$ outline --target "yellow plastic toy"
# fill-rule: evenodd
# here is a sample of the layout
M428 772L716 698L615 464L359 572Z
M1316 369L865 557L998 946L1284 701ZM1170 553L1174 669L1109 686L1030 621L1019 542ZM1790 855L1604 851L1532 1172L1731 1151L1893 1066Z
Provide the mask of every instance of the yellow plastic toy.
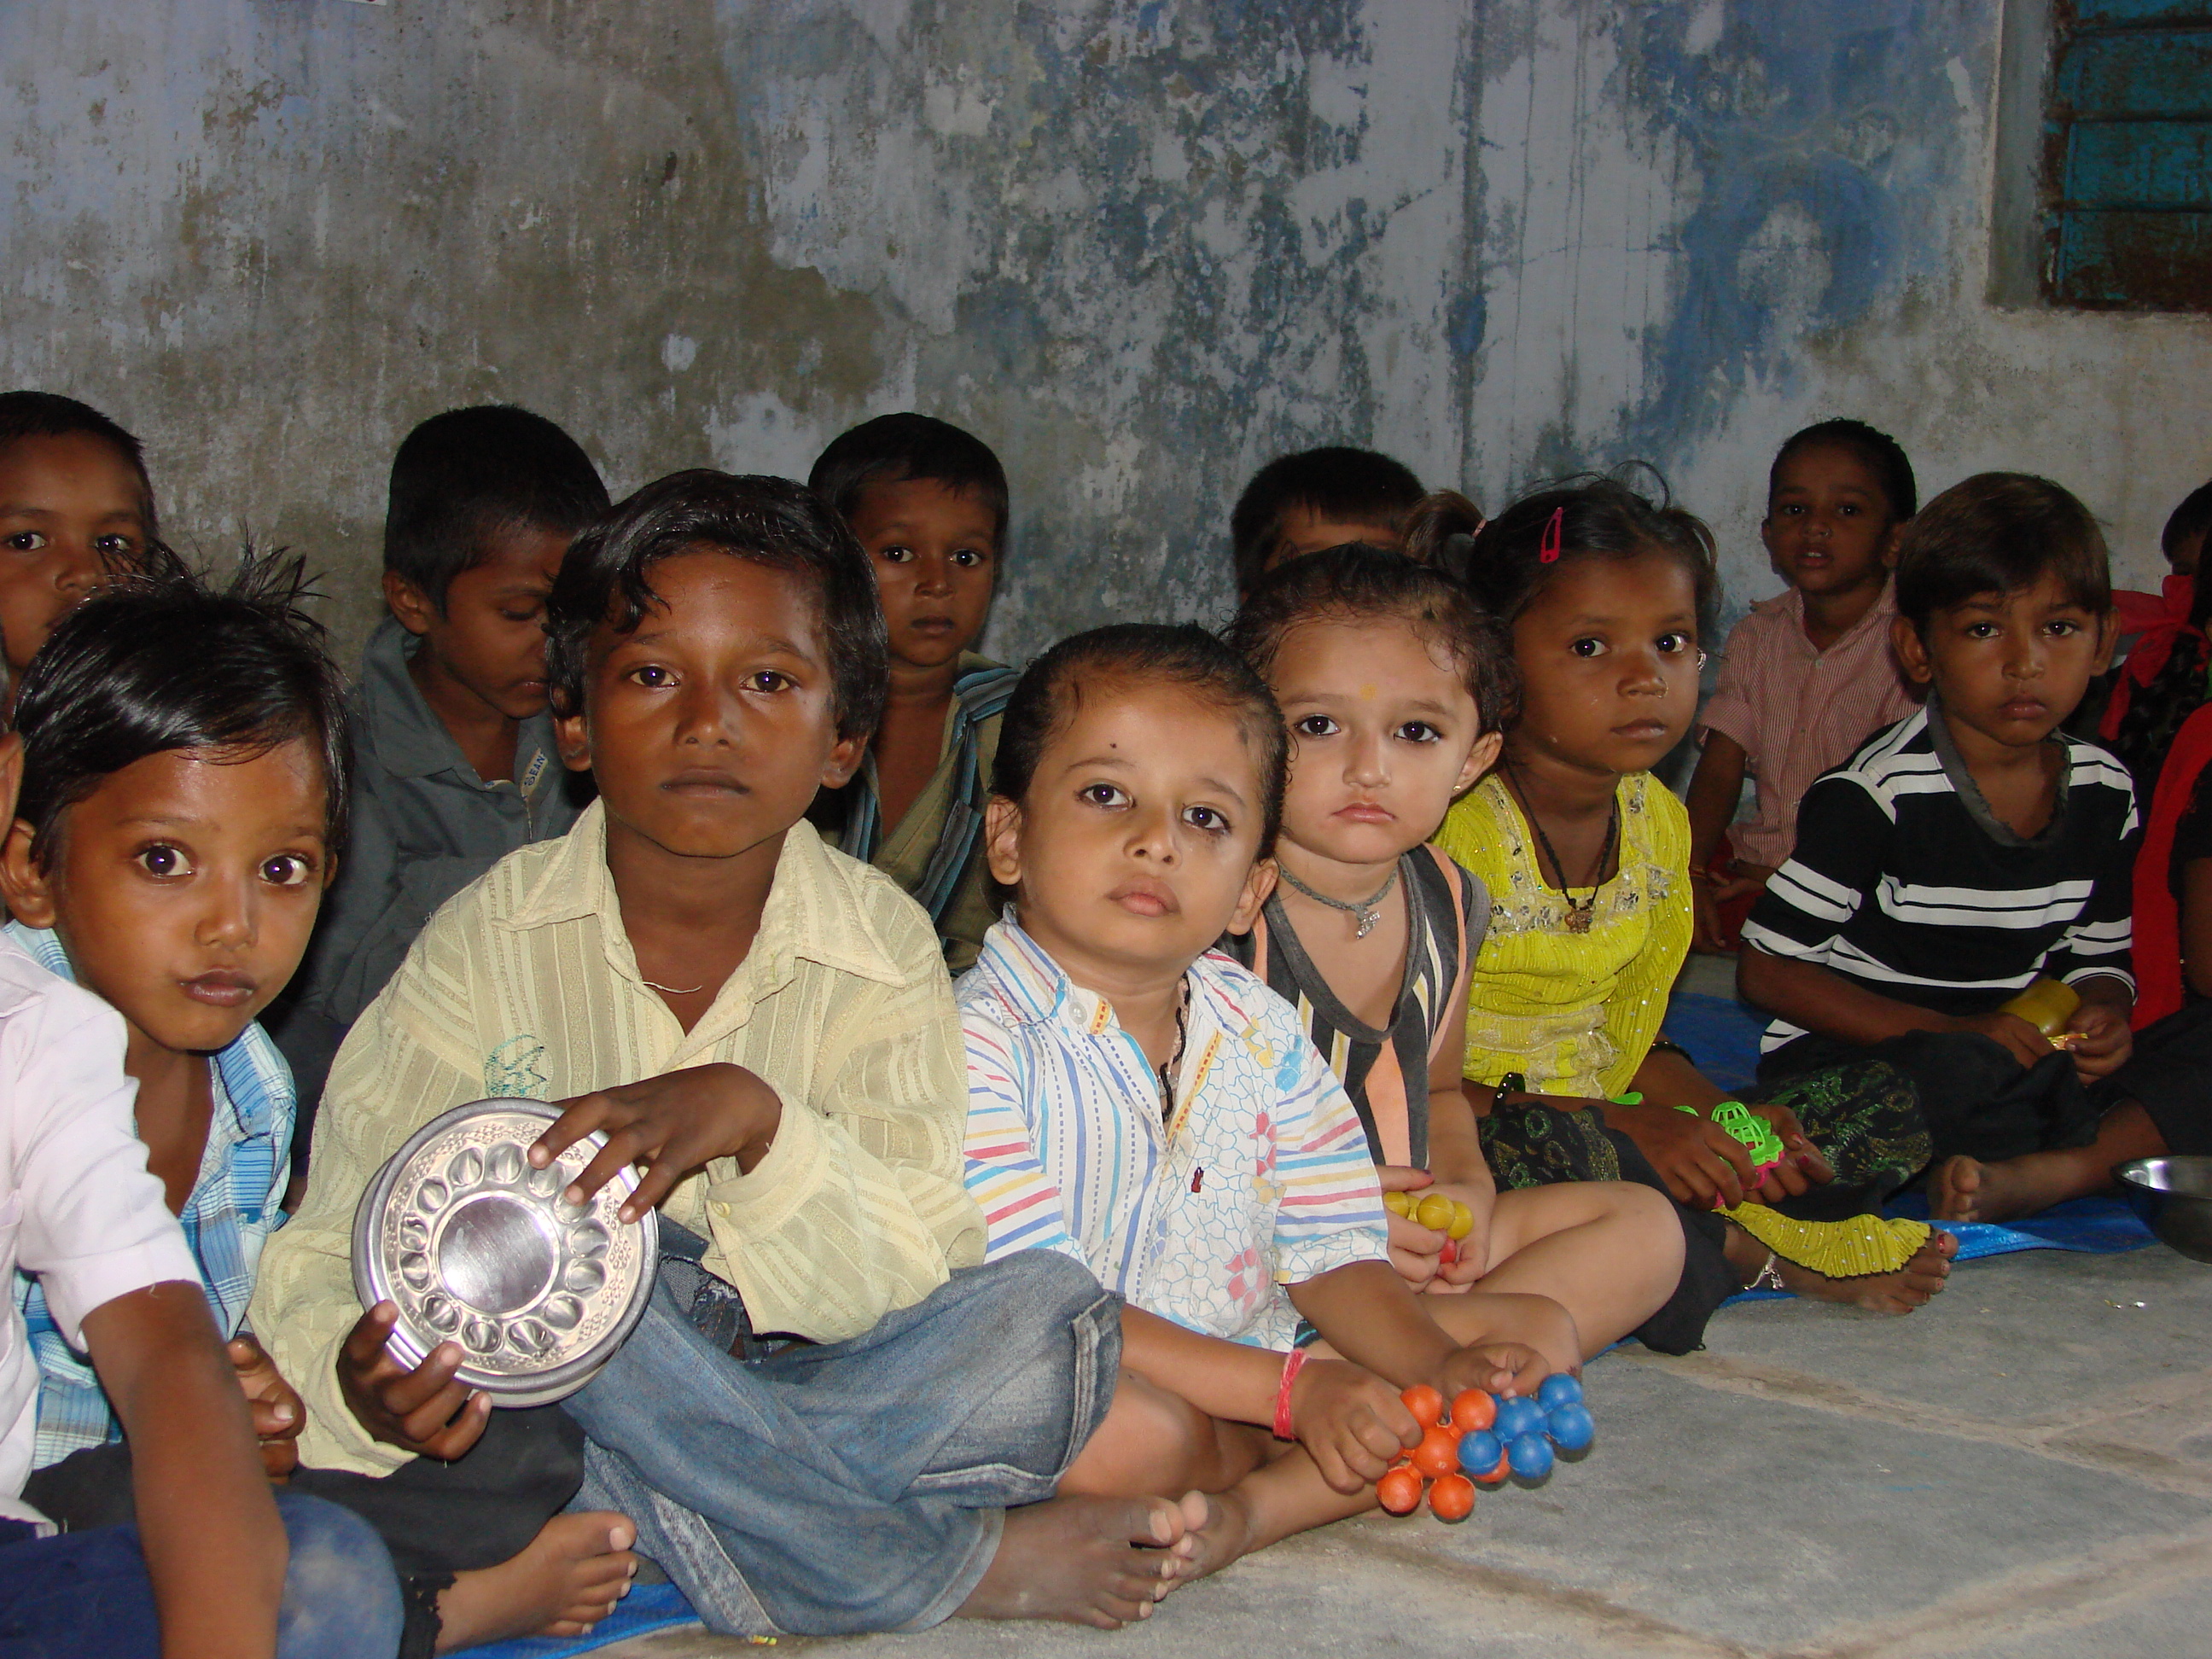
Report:
M2015 1015L2034 1026L2056 1048L2065 1047L2066 1024L2081 1006L2081 997L2067 984L2045 977L2038 977L2031 985L2002 1006L2001 1012Z

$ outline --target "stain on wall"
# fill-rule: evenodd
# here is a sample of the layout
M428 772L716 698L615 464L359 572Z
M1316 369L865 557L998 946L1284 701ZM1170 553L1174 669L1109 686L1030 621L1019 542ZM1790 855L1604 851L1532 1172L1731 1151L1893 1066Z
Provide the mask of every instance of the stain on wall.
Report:
M1899 432L1930 490L1990 465L2051 471L2109 520L2126 568L2147 578L2165 510L2212 465L2191 411L2212 364L2212 321L1996 309L1984 295L1999 0L1665 0L1626 8L1585 0L169 0L112 17L92 7L0 8L0 66L14 111L0 182L0 377L82 394L146 435L170 523L210 556L245 533L304 548L333 572L334 616L349 645L372 614L384 466L410 425L453 403L503 397L542 410L576 431L621 490L681 465L798 472L836 430L885 409L921 406L974 428L1007 459L1016 546L992 641L1018 657L1068 629L1116 617L1217 614L1226 600L1226 506L1251 468L1286 447L1371 441L1491 503L1539 476L1643 457L1721 532L1732 613L1772 586L1753 536L1772 446L1806 420L1854 413Z

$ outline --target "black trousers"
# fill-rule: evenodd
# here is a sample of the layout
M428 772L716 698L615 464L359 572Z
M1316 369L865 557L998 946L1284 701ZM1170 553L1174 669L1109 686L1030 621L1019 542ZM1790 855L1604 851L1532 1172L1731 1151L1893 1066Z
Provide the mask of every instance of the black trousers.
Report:
M435 1599L459 1572L494 1566L520 1553L550 1518L563 1510L581 1485L585 1436L558 1406L492 1412L483 1436L465 1455L450 1463L420 1456L384 1477L302 1467L292 1474L285 1490L323 1498L353 1510L373 1525L390 1551L404 1592L407 1613L399 1659L428 1659L439 1630ZM31 1474L24 1488L25 1500L71 1531L136 1521L129 1446L112 1443L83 1449Z

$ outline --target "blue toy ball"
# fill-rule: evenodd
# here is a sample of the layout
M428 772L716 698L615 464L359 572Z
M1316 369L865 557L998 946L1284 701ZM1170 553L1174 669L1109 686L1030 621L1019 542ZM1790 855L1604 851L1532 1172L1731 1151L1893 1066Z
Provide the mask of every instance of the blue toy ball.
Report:
M1511 1471L1515 1475L1529 1480L1540 1480L1549 1474L1553 1466L1554 1456L1552 1446L1540 1432L1528 1432L1512 1439L1507 1448Z
M1458 1455L1462 1468L1472 1475L1487 1475L1496 1468L1502 1452L1501 1443L1497 1435L1489 1431L1474 1431L1464 1435L1459 1443Z
M1587 1408L1577 1401L1558 1405L1548 1413L1547 1433L1561 1449L1571 1452L1582 1451L1591 1444L1595 1432L1594 1419Z
M1540 1433L1544 1426L1545 1412L1533 1399L1516 1395L1498 1401L1492 1431L1502 1443L1510 1443L1529 1433Z
M1581 1404L1584 1397L1579 1381L1570 1373L1553 1373L1545 1378L1535 1395L1536 1400L1547 1413L1564 1406Z

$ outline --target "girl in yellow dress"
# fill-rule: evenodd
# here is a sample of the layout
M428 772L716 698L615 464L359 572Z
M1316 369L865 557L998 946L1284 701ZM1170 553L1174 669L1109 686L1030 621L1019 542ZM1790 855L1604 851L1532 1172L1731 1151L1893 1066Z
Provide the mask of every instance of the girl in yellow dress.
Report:
M1504 1185L1623 1177L1663 1187L1681 1207L1692 1259L1674 1307L1687 1347L1719 1299L1753 1281L1894 1313L1920 1306L1942 1288L1954 1242L1917 1224L1886 1223L1869 1214L1928 1158L1909 1083L1886 1066L1859 1065L1799 1080L1754 1109L1781 1141L1782 1159L1759 1179L1752 1152L1711 1115L1727 1098L1661 1030L1668 991L1686 957L1692 927L1686 811L1649 769L1683 738L1698 708L1700 623L1717 584L1710 532L1695 518L1601 477L1546 489L1518 501L1486 526L1446 499L1419 515L1419 533L1511 633L1523 700L1496 769L1453 807L1436 842L1489 888L1494 909L1472 975L1464 1073L1490 1165Z

